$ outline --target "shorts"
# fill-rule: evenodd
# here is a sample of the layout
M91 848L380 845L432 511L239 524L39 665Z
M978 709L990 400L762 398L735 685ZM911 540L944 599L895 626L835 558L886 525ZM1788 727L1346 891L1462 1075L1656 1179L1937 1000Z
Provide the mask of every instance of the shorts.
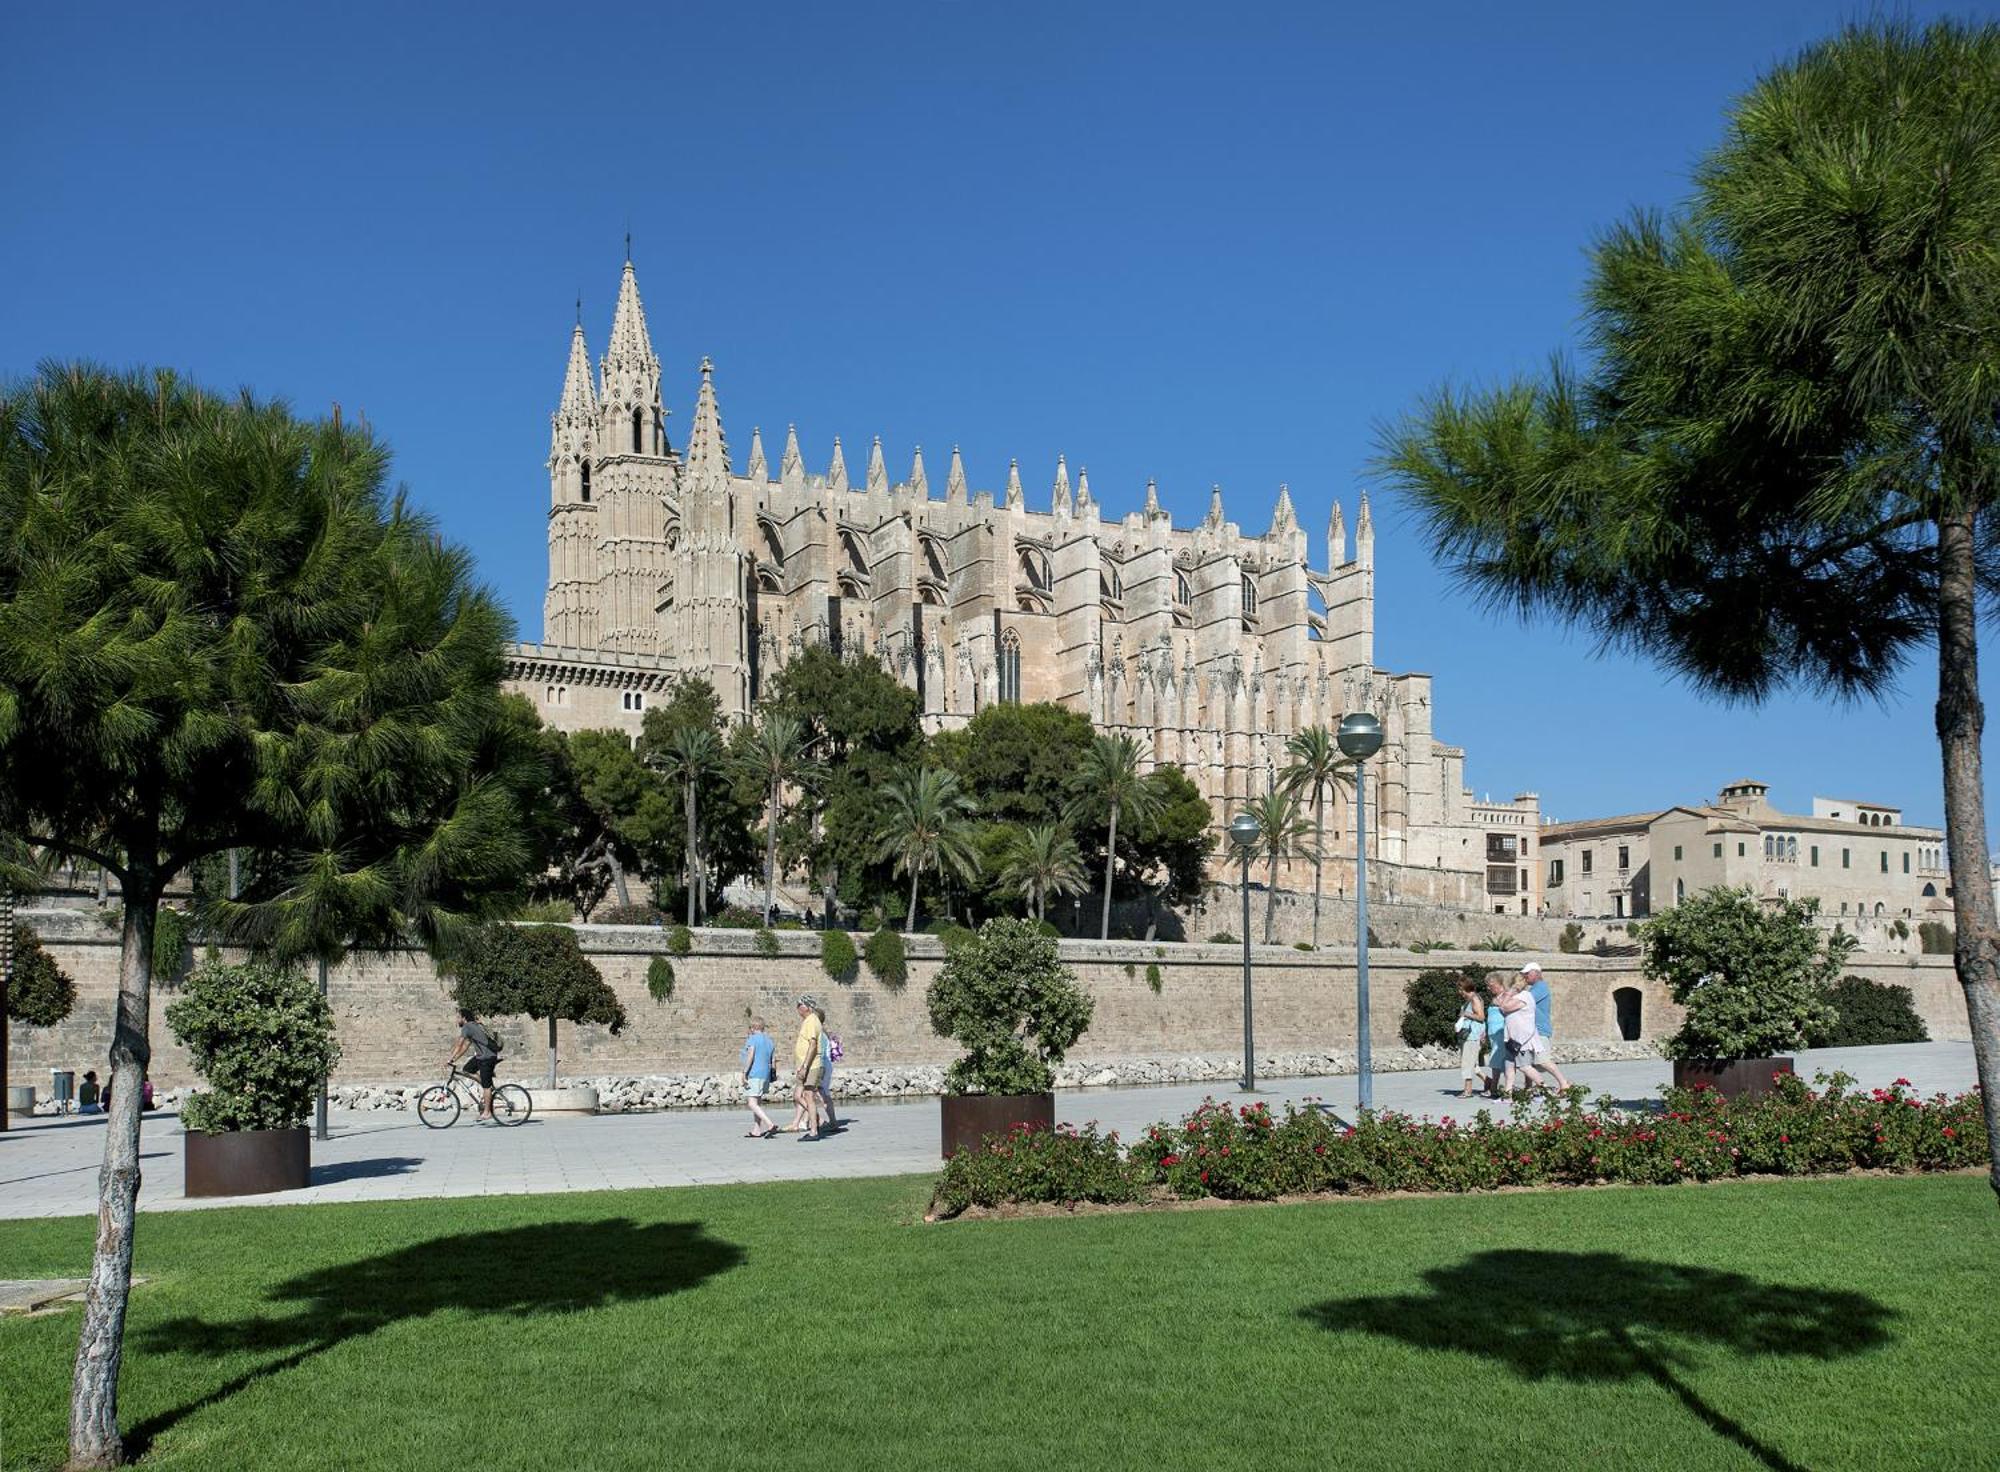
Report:
M745 1098L749 1100L760 1100L765 1097L771 1081L769 1077L758 1077L746 1078L744 1088Z
M494 1074L498 1061L497 1057L474 1057L469 1064L466 1071L478 1079L483 1088L492 1089L494 1082Z
M1509 1060L1517 1065L1545 1063L1549 1057L1549 1046L1546 1039L1538 1035L1528 1041L1518 1043L1510 1041L1507 1045L1507 1053Z
M820 1060L814 1059L808 1066L801 1081L804 1088L818 1089L821 1084L823 1070Z

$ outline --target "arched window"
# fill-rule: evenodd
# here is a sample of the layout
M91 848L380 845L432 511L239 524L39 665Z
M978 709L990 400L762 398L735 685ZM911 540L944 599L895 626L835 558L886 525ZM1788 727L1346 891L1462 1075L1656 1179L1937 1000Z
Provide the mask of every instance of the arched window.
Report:
M1242 612L1245 617L1255 616L1258 606L1258 596L1255 581L1249 574L1244 574L1241 579Z
M852 572L862 578L866 578L869 572L869 568L856 537L850 532L844 530L841 534L842 546Z
M631 424L632 438L632 453L636 455L642 453L642 439L643 425L642 412L636 408L632 412Z
M1878 918L1882 917L1885 913L1885 906L1884 902L1878 901L1875 906L1874 914Z
M999 699L1002 703L1021 703L1021 659L1019 641L1015 631L1009 629L1003 633L1000 646L998 671Z
M1798 841L1796 837L1791 837L1786 840L1786 856L1789 861L1796 861L1798 856Z
M1684 902L1686 893L1685 883L1684 879L1676 878L1675 883L1675 902L1677 906Z
M1192 599L1191 588L1185 573L1176 570L1175 577L1175 597L1176 603L1184 606L1191 604Z
M580 472L581 499L583 503L588 504L591 500L591 467L589 462L586 460L581 463Z
M1923 887L1921 893L1923 898L1935 898L1937 894L1935 883L1926 882Z

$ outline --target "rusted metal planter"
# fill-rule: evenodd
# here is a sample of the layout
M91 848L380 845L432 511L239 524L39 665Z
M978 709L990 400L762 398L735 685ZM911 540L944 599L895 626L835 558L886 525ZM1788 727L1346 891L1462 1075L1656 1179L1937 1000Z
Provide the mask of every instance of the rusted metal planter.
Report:
M1689 1089L1700 1087L1712 1088L1725 1099L1752 1098L1770 1094L1774 1089L1774 1075L1791 1075L1794 1071L1794 1059L1788 1056L1757 1059L1729 1060L1697 1060L1679 1059L1674 1061L1674 1086Z
M211 1134L189 1131L185 1137L184 1194L191 1198L253 1195L304 1188L310 1181L310 1132L305 1126L290 1129L246 1131Z
M962 1149L976 1149L985 1136L1006 1133L1018 1125L1045 1130L1054 1129L1054 1094L1045 1092L1012 1096L978 1095L942 1096L940 1100L942 1147L943 1158L948 1159Z

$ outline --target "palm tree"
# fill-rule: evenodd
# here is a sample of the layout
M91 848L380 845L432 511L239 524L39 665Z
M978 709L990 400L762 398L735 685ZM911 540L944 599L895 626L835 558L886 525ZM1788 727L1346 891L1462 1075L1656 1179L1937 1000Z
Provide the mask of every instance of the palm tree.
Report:
M1315 725L1293 734L1284 748L1292 760L1280 779L1282 787L1296 795L1310 798L1314 816L1314 893L1312 942L1316 949L1319 944L1323 865L1325 846L1325 811L1328 792L1337 793L1343 787L1354 790L1354 762L1340 751L1333 735L1326 727Z
M807 754L811 736L797 716L768 712L760 723L749 732L738 761L741 770L763 782L767 793L766 891L763 918L766 928L771 924L774 902L777 833L782 811L783 788L802 783L811 764Z
M697 920L697 890L700 865L698 846L698 790L700 783L717 769L721 760L721 749L713 730L704 725L689 724L676 728L664 745L656 750L650 760L666 779L682 785L685 825L685 858L687 893L687 922L691 927Z
M1275 942L1275 916L1278 864L1282 860L1294 857L1318 857L1312 838L1312 825L1301 815L1298 794L1280 787L1247 802L1243 808L1258 820L1261 831L1255 854L1268 862L1267 899L1264 942L1269 945Z
M1086 881L1077 842L1067 831L1053 824L1017 828L1011 839L999 877L1007 885L1021 892L1032 907L1036 921L1044 920L1047 899L1081 891Z
M1107 842L1100 939L1108 939L1117 836L1121 815L1137 828L1156 820L1162 803L1157 789L1145 770L1149 756L1143 742L1125 734L1099 734L1085 754L1073 784L1076 795L1070 807L1073 819L1093 818L1103 807L1108 807Z
M956 775L946 769L919 768L889 783L883 791L889 808L878 831L879 859L894 859L897 871L910 875L910 898L905 930L914 932L920 881L926 869L942 873L948 868L969 882L979 871L979 859L969 819L974 804L960 789Z

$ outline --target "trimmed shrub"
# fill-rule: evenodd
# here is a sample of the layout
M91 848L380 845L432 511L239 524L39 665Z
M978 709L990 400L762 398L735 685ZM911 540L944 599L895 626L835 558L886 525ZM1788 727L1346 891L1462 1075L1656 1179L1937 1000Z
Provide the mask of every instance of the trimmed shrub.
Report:
M1458 1041L1455 1026L1461 1004L1456 984L1465 977L1482 982L1487 969L1473 964L1458 968L1441 968L1423 971L1407 985L1405 1009L1399 1032L1409 1047L1437 1046L1455 1047Z
M605 1026L616 1036L628 1020L618 997L580 947L576 930L565 926L521 926L502 923L474 927L460 940L448 962L454 977L453 1000L478 1018L524 1015L547 1022L549 1087L555 1084L558 1021Z
M690 928L683 924L677 924L667 929L666 940L667 951L673 956L685 957L691 954L693 949L693 937Z
M1836 1016L1829 1024L1807 1032L1808 1048L1866 1046L1929 1041L1927 1027L1914 1007L1911 989L1900 985L1880 984L1861 977L1847 976L1826 990L1826 999Z
M754 935L754 946L758 954L768 958L777 956L780 952L780 946L775 932L767 927L759 926Z
M1824 934L1814 923L1817 902L1782 898L1773 903L1761 901L1744 888L1714 887L1692 896L1638 927L1646 975L1664 982L1685 1013L1681 1028L1661 1045L1664 1055L1678 1059L1760 1059L1798 1048L1805 1035L1833 1021L1825 999L1826 988L1838 977L1855 943L1851 936Z
M1046 919L1035 922L1037 933L1052 938L1060 938L1061 932L1058 926Z
M600 908L593 912L590 923L609 925L638 925L657 926L665 923L667 919L665 912L651 904L636 903L632 904L616 904Z
M647 991L654 1001L664 1003L672 997L676 982L676 978L672 962L663 956L655 956L648 965L647 976Z
M1559 951L1566 954L1575 954L1580 950L1584 931L1579 923L1572 921L1566 924L1558 937L1557 946Z
M927 1008L934 1032L963 1046L967 1053L946 1071L946 1090L953 1094L1019 1095L1053 1089L1052 1069L1088 1027L1095 1004L1060 959L1055 941L1038 934L1030 922L1004 917L987 921L972 942L951 950L926 995Z
M190 974L183 996L168 1007L164 1016L175 1036L189 1051L194 1067L210 1086L185 1100L180 1115L183 1128L210 1134L256 1130L289 1129L301 1125L313 1110L320 1087L341 1058L330 1005L304 974L258 961L230 964L211 959Z
M16 923L12 974L6 998L6 1014L9 1020L30 1026L47 1027L63 1021L73 1010L76 997L74 982L41 944L35 931L24 923Z
M907 953L902 935L890 926L885 924L870 936L863 949L863 958L871 972L882 985L892 990L899 990L906 984L908 977Z
M822 932L820 964L830 979L843 984L852 983L856 978L859 961L859 955L848 932L837 928Z
M1227 944L1232 945L1238 943L1238 938L1228 931L1220 931L1210 935L1207 941L1211 944Z
M729 905L708 917L706 923L710 928L755 930L765 928L761 911L737 905Z

